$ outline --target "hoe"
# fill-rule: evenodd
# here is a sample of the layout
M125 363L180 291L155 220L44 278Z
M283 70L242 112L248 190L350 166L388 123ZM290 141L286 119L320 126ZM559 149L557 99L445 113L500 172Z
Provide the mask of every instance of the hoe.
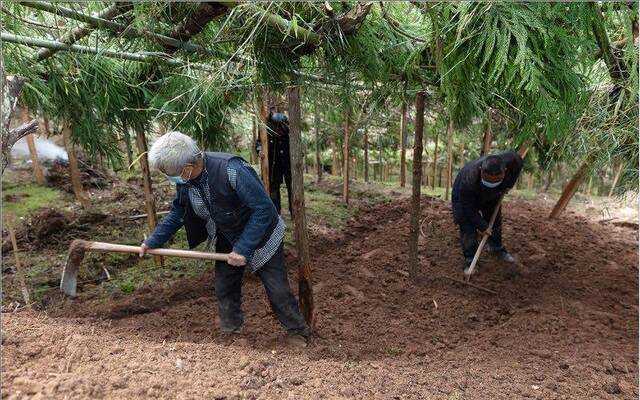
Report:
M60 286L61 290L66 294L73 297L76 297L77 282L77 278L80 265L87 251L102 252L132 253L137 254L140 250L139 246L124 245L108 243L81 240L77 239L71 243L66 263L62 275ZM159 249L148 249L146 253L152 255L165 256L224 261L228 260L228 254L212 253L186 250L157 248Z

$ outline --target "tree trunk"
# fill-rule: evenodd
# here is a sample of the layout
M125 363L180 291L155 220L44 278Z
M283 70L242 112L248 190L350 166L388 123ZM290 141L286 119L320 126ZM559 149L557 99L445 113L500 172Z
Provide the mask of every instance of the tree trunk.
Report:
M365 183L369 183L369 153L368 132L368 128L366 125L364 128L364 136L363 140L364 152L364 179Z
M82 208L89 208L89 201L83 189L77 160L71 138L71 127L68 122L65 122L62 131L65 149L66 149L68 156L70 175L73 191L76 198L79 202Z
M261 175L264 187L267 193L270 193L269 150L269 143L266 125L268 116L267 109L265 105L265 93L259 92L256 98L257 106L257 112L260 118L259 131L259 135L261 143Z
M584 162L569 182L565 187L562 193L560 198L554 207L549 217L551 219L557 218L564 210L575 193L580 185L589 168L588 162Z
M26 140L28 147L32 164L32 171L36 182L40 185L46 185L46 180L39 162L33 134L26 135ZM27 107L23 107L21 115L21 123L24 124L29 122L29 111Z
M315 161L317 178L317 182L321 182L322 179L323 169L320 156L320 145L319 122L320 124L319 117L318 106L316 102L314 109L314 120L315 142Z
M3 67L0 71L1 89L2 92L0 98L2 103L0 116L1 118L0 126L1 140L2 168L2 174L10 162L11 149L18 140L30 133L34 133L37 129L38 124L36 120L23 124L13 129L9 129L11 121L17 102L18 97L22 91L24 81L15 77L5 75Z
M349 203L349 189L350 167L350 148L349 150L350 142L350 112L351 114L350 106L347 106L344 116L344 127L343 150L343 194L342 198L344 203L347 204Z
M32 166L33 174L36 181L39 185L46 185L46 180L44 176L43 172L38 159L37 152L33 135L31 134L26 136L26 140L28 145Z
M462 169L465 163L464 150L465 152L465 144L463 139L461 137L461 141L459 147L459 164L458 162L459 169Z
M433 173L433 180L432 180L434 188L436 187L436 183L437 175L436 176L437 168L438 147L438 143L439 133L440 132L436 131L435 139L435 143L433 159L432 171Z
M593 184L593 177L594 176L590 175L587 187L587 193L586 193L590 198L592 194Z
M442 187L442 176L444 171L444 167L440 166L438 168L438 187Z
M400 159L400 186L405 188L406 182L406 157L407 135L407 106L405 101L403 99L401 109L400 137L401 150Z
M337 142L335 136L333 136L331 140L332 152L332 175L334 176L338 176L339 174L339 163L337 147Z
M130 133L127 127L123 131L123 135L127 154L128 168L132 167L133 163L134 163L132 150Z
M303 165L303 145L301 131L301 116L299 90L298 86L291 86L287 88L289 117L292 175L292 202L294 218L294 234L299 262L298 274L299 284L299 300L302 312L311 330L314 325L314 304L311 277L310 254L305 210Z
M447 160L446 183L446 189L444 198L447 202L449 199L449 194L451 186L452 175L453 155L453 120L450 118L447 131L448 142L447 147Z
M249 146L250 160L251 164L255 164L258 161L256 152L255 147L257 141L258 133L257 134L258 129L256 121L256 115L254 114L251 119L252 121L252 138L251 142Z
M533 174L529 173L528 176L528 185L527 189L529 192L533 192L534 186L535 178Z
M425 94L421 91L416 96L415 102L416 106L413 163L412 192L409 239L409 273L412 280L415 281L418 270L418 241L421 212L421 205L420 201L421 191L421 185L423 142L424 114L425 100Z
M384 182L383 165L383 161L382 140L382 136L381 134L377 137L379 138L378 145L379 149L378 154L379 167L380 179L381 182Z
M152 233L157 225L157 218L155 202L155 198L153 193L152 184L150 173L150 168L148 162L147 151L148 153L146 139L144 131L141 127L135 127L136 137L136 144L138 152L138 159L142 171L143 183L145 198L145 203L147 214L148 233ZM155 255L154 259L156 266L162 266L163 262L162 257Z
M616 186L620 177L622 171L623 165L622 161L621 163L620 161L616 170L609 192L608 197L612 197Z
M493 139L492 134L490 118L490 114L488 111L487 115L487 119L484 124L483 137L483 142L480 154L482 156L489 154L491 149L492 139Z

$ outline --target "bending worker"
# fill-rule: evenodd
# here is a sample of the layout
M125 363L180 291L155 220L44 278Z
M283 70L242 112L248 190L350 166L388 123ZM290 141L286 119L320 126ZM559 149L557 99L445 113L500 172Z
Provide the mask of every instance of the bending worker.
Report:
M293 217L292 208L292 192L291 194L292 181L289 142L289 129L287 116L283 113L277 112L272 108L267 119L268 151L269 178L270 196L279 215L281 211L281 202L280 187L284 180L287 190L290 215ZM262 156L262 144L259 136L256 142L256 152Z
M495 207L499 205L500 200L515 184L522 169L523 161L518 153L510 151L491 155L485 156L467 163L458 173L453 186L452 197L452 203L454 222L459 225L462 250L466 263L465 271L470 267L478 246L478 232L482 235L490 235L488 241L490 252L502 260L509 262L514 262L514 258L509 254L502 242L502 224L501 211L498 212L495 222L492 228L488 226Z
M229 262L215 261L215 288L222 331L228 333L240 333L243 325L243 314L241 310L241 290L243 273L245 269L259 276L265 288L274 315L293 338L306 339L310 331L299 309L298 304L289 286L283 253L284 222L277 213L259 178L251 166L239 157L224 153L202 152L193 139L179 132L169 132L158 139L149 150L150 167L162 171L170 181L176 184L176 195L170 212L156 227L154 231L141 245L141 257L148 248L162 247L181 227L185 227L189 247L193 248L207 240L208 251L214 238L217 252L229 253Z

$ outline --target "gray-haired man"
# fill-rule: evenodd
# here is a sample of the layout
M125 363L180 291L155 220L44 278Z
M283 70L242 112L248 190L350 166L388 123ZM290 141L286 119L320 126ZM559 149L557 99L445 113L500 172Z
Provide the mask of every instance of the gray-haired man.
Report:
M285 226L253 168L240 157L224 153L202 152L193 139L179 132L169 132L158 139L152 146L149 152L150 166L164 173L170 181L176 183L177 193L171 210L141 247L141 256L149 248L161 247L180 227L185 226L189 247L193 248L206 240L208 249L215 238L217 251L229 253L229 263L216 261L215 276L215 288L222 330L231 333L239 333L243 324L243 315L241 309L241 286L244 269L257 273L264 285L274 314L292 337L308 338L309 328L299 310L298 304L290 288L284 263L283 244Z

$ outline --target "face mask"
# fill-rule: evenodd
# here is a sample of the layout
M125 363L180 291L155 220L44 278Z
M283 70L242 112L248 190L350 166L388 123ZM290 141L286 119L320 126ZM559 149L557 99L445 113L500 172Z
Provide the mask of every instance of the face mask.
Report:
M189 178L186 180L181 177L181 175L175 176L170 176L165 174L165 175L169 181L170 181L177 184L186 184L191 177L193 170L192 168L189 174Z
M180 176L173 176L165 175L168 180L174 183L179 184L186 184L187 182Z
M481 179L483 185L488 188L494 188L498 186L502 183L502 181L494 182L490 182L486 181L483 179Z

